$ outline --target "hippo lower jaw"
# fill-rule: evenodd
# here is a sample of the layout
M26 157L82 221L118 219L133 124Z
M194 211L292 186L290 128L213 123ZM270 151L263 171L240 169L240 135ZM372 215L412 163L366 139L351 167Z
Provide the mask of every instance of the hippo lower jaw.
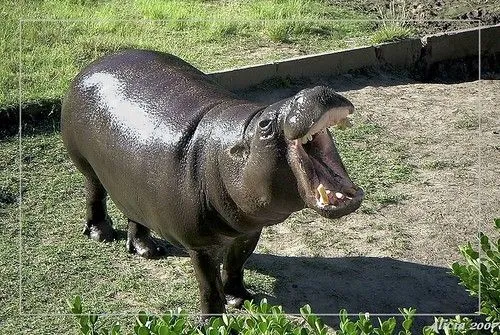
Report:
M348 214L359 208L364 197L364 192L350 180L338 154L329 131L327 128L338 122L327 122L324 117L320 122L314 123L306 135L297 139L287 140L289 152L288 160L297 179L299 191L307 207L314 209L321 215L328 218L338 218Z

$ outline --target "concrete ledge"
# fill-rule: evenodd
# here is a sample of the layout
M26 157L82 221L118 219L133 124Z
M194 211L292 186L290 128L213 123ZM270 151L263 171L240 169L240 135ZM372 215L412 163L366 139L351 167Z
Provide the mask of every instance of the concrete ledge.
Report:
M364 68L378 68L386 66L403 69L415 73L416 77L426 79L432 76L432 69L440 62L461 59L478 56L479 44L479 34L481 34L481 50L482 56L494 56L500 53L500 25L495 25L465 30L449 32L426 36L421 39L407 39L402 41L352 49L301 57L270 63L216 72L209 74L215 81L231 90L242 90L273 78L303 78L323 76L332 76Z
M379 64L390 65L395 67L410 68L414 66L418 61L421 55L422 47L422 40L415 38L413 39L407 39L399 42L391 43L387 43L375 46L375 50Z
M276 77L276 64L274 63L265 64L252 66L233 69L209 73L208 75L218 83L233 90L237 90L256 85L266 80Z
M474 56L478 56L479 42L479 37L481 34L481 50L483 54L494 53L500 52L500 25L481 28L483 29L475 29L447 32L434 35L426 36L422 38L423 47L425 50L425 56L428 63L434 63L445 60L459 59Z

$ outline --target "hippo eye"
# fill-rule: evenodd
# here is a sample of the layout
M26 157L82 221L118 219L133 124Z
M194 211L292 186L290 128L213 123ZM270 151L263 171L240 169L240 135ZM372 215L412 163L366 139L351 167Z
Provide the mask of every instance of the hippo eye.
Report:
M304 99L303 96L297 96L294 98L294 102L299 104L303 104L302 103Z
M273 128L271 119L265 119L260 121L259 121L258 125L260 129L261 134L261 138L268 138L272 136L274 131Z

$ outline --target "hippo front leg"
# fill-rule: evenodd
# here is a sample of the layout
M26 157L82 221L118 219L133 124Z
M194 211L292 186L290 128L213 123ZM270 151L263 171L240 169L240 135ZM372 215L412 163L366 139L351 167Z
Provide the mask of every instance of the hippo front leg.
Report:
M222 283L220 275L220 263L217 251L209 250L189 250L188 252L190 256L198 283L201 300L201 310L204 320L214 314L219 315L225 312L224 306L226 302L222 287Z
M245 289L243 278L243 266L247 260L254 251L260 237L261 231L250 235L241 236L235 239L229 248L224 258L222 278L224 292L229 305L240 308L245 300L251 300L254 296Z

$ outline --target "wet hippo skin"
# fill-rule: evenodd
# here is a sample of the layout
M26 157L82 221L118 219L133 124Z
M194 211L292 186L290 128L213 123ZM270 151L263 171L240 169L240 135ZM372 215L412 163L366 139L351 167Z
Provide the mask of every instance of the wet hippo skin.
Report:
M85 177L86 201L86 216L85 233L91 238L103 241L114 240L114 229L105 209L107 194L129 220L127 249L147 258L159 256L164 252L150 236L151 229L171 243L188 250L199 285L202 314L217 314L225 311L225 303L240 305L251 296L243 284L243 265L254 250L263 227L281 222L293 212L308 206L328 218L338 218L359 208L364 192L350 180L327 127L343 121L354 109L350 102L329 88L320 86L300 91L295 96L267 105L242 100L214 82L206 75L177 57L164 53L142 50L124 50L97 60L80 72L71 84L63 103L61 124L63 141L73 162Z

